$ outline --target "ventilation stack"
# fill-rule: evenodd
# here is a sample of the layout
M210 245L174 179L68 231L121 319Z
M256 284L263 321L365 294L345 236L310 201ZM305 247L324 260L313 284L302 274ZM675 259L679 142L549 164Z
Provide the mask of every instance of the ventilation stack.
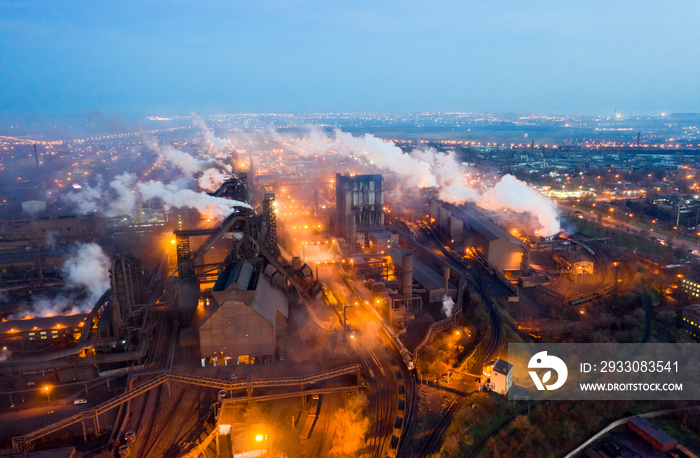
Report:
M404 297L411 297L413 292L412 290L413 276L412 268L413 264L413 257L410 253L404 255L402 259L402 266L401 289L401 295Z
M444 267L445 291L445 297L449 296L448 295L448 291L450 274L450 267Z

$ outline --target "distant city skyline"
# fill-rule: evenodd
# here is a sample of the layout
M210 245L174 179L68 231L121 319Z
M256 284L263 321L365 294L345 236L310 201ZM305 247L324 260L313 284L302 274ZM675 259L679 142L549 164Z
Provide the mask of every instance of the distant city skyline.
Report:
M290 2L169 2L165 3L64 1L59 4L13 0L0 3L0 118L80 116L89 111L148 114L310 112L509 112L569 115L657 115L661 113L700 112L700 30L695 23L700 15L700 2L595 1L578 4L549 1L482 3L472 2L353 2L349 4L310 1Z

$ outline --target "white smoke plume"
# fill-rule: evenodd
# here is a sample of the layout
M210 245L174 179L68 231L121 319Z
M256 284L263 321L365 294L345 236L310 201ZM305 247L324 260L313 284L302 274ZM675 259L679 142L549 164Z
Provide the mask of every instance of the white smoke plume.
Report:
M64 293L55 297L41 296L37 297L20 312L9 318L18 319L36 317L47 317L59 315L68 315L89 312L94 306L97 301L110 287L109 272L110 260L99 245L92 243L76 244L73 248L69 258L64 262L62 269L64 280L66 284Z
M75 205L77 213L86 214L101 211L108 217L124 216L133 213L136 207L137 197L135 194L135 186L137 179L135 175L126 172L115 177L110 183L108 187L105 187L103 177L99 175L97 177L97 182L95 186L84 185L79 189L65 196L66 200Z
M82 214L92 213L103 207L103 202L102 200L104 192L103 187L103 179L101 175L98 175L96 179L96 185L93 187L88 185L84 185L78 190L66 195L65 198L76 207L76 211Z
M75 253L64 263L63 268L64 276L69 286L81 288L87 290L89 294L88 301L94 304L105 291L109 290L110 282L109 275L110 259L104 252L100 246L94 243L77 244Z
M186 207L196 208L201 213L219 218L223 218L229 215L235 207L252 208L247 203L243 202L210 196L210 195L193 191L189 189L180 189L176 186L166 185L160 182L150 182L148 183L138 183L138 189L143 198L148 199L158 197L162 199L167 206L179 208Z
M213 192L217 190L225 180L232 175L220 169L213 169L213 168L204 171L198 180L199 187L204 190L208 192Z
M135 193L135 186L138 178L135 175L126 172L113 179L110 183L110 187L116 192L117 196L115 200L110 201L106 212L106 216L111 217L128 215L134 212L137 202L137 197Z
M145 143L150 150L155 152L159 155L161 159L173 165L178 168L190 178L197 172L203 172L203 176L199 178L198 183L201 188L211 192L217 189L230 174L232 171L232 167L213 158L206 160L198 159L183 151L179 150L168 144L160 145L155 138L146 138ZM216 148L230 146L230 141L219 139L213 135L213 131L205 125L201 118L193 118L197 126L196 119L199 119L200 127L205 132L205 136Z
M452 316L453 310L455 304L452 298L446 295L444 295L442 301L442 310L445 314L446 318L450 318Z
M2 348L0 348L0 362L10 360L12 355L12 352L6 349Z
M376 168L380 171L393 173L402 178L407 185L417 187L439 187L440 198L451 203L473 201L485 208L497 211L507 209L519 212L528 212L537 218L540 227L539 234L545 236L559 232L558 212L554 203L535 189L509 175L505 175L491 188L485 191L472 188L467 184L466 177L469 171L457 159L454 152L450 151L443 153L431 148L425 149L418 149L405 153L392 142L386 142L370 134L359 137L335 129L332 136L313 128L309 133L307 140L311 147L302 153L306 155L334 153ZM287 142L284 146L292 146Z
M511 175L507 174L503 176L499 182L482 194L480 204L485 207L497 211L507 209L522 212L528 212L536 216L542 228L539 232L544 236L556 234L560 229L556 208L551 200L541 194L536 190Z
M230 167L215 160L199 160L188 154L169 145L160 146L156 145L155 149L164 161L169 162L184 172L189 173L193 173L213 168L230 171ZM152 143L150 147L154 148Z
M220 138L215 136L214 131L211 127L207 126L203 119L194 113L190 113L191 118L194 126L198 128L204 137L217 151L225 148L231 146L231 142L227 139Z

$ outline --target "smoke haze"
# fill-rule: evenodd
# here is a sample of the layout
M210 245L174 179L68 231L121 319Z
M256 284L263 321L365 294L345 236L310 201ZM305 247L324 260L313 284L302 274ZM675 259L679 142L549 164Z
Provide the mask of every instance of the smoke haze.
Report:
M307 139L311 147L303 152L307 155L323 153L329 151L349 159L353 159L384 172L390 172L404 179L405 184L416 187L438 187L441 199L453 203L474 202L487 209L497 211L508 210L531 213L539 223L539 234L545 236L553 235L559 231L558 213L555 204L526 183L518 180L511 175L504 175L492 188L476 189L467 185L467 176L471 171L459 162L454 151L440 152L432 148L416 149L406 153L392 142L386 142L370 134L357 137L336 129L331 136L316 129L311 129Z
M55 297L41 296L35 297L32 302L23 306L24 310L11 317L11 319L17 319L35 317L47 317L59 315L68 315L89 312L94 306L97 301L110 287L109 271L110 265L110 259L98 244L91 243L73 245L69 258L62 265L63 278L66 283L65 292Z

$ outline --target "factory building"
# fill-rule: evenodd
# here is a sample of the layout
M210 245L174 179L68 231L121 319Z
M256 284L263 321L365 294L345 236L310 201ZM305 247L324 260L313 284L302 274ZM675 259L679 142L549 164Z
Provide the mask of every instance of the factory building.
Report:
M563 269L576 274L594 274L594 262L586 257L582 254L577 252L570 252L563 254L555 253L553 256L553 260L559 264Z
M445 278L426 265L418 259L413 257L412 271L413 279L420 284L421 289L413 289L413 293L423 293L426 297L428 302L432 303L441 302L445 294ZM391 259L395 271L402 271L404 256L411 253L407 250L402 248L390 248L386 253ZM457 297L457 289L453 284L448 282L447 285L447 295L454 299Z
M469 204L459 207L433 200L429 204L430 220L452 244L473 248L481 254L490 264L508 277L514 276L527 268L527 246L487 217L473 204Z
M0 344L7 347L11 350L22 350L27 348L40 346L44 347L48 344L67 343L74 343L80 338L85 325L92 326L91 322L87 323L90 318L90 314L76 314L72 315L14 320L3 320L0 324Z
M255 269L253 265L245 259L240 261L222 272L212 290L212 299L208 308L204 312L199 324L199 336L200 352L203 357L216 356L230 357L235 359L242 356L256 357L273 356L283 348L289 310L287 298L280 290L273 289L267 276Z
M378 253L383 254L390 248L399 246L399 235L388 231L383 231L381 232L371 232L369 235L369 248L372 253Z
M696 339L700 340L700 304L693 304L683 308L682 313L682 317L683 327L686 332L692 337Z
M527 251L526 245L496 224L474 206L460 208L459 213L468 228L466 236L466 244L473 247L483 255L488 261L492 265L507 276L524 270Z
M0 285L7 286L25 285L30 286L27 282L57 279L60 275L61 266L65 261L67 252L65 246L77 243L101 243L107 232L105 218L90 216L67 216L65 217L46 217L35 220L7 221L0 222Z
M700 278L696 277L690 278L684 278L681 283L681 289L686 295L694 297L700 297Z
M384 202L383 187L383 178L381 174L348 176L337 173L336 178L336 236L345 240L348 244L352 245L356 243L369 244L369 232L384 231L384 219L383 206Z
M79 242L86 243L91 242L100 243L106 234L106 221L104 217L86 216L73 216L45 217L37 220L11 221L0 222L0 239L3 251L8 247L28 241L35 241L38 248L45 249L57 243L66 244L71 244Z
M491 386L492 390L504 396L506 396L512 385L512 381L513 365L501 359L497 359L493 365L491 372Z
M493 266L508 277L516 276L527 267L527 246L487 217L473 204L469 204L459 207L435 200L429 200L429 215L431 222L446 239L454 246L474 248Z

